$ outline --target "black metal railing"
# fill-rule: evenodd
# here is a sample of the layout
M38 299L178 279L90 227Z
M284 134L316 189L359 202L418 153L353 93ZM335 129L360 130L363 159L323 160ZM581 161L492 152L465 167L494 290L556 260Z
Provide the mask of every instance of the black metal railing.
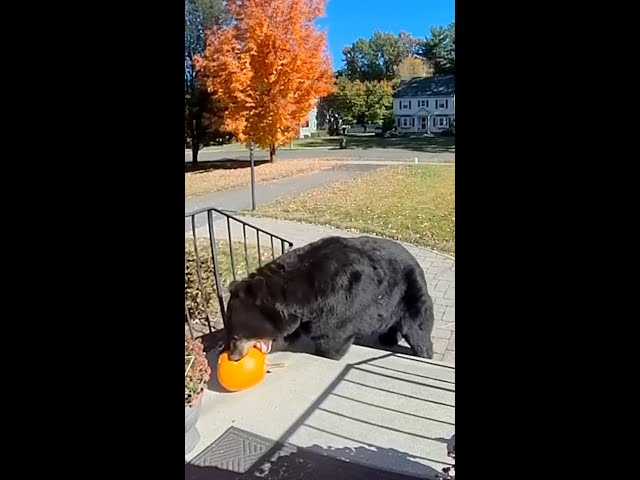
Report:
M232 281L243 278L257 268L283 254L293 246L292 242L258 227L219 209L209 207L185 214L185 320L191 336L195 337L203 333L210 333L224 325L225 317L225 290Z

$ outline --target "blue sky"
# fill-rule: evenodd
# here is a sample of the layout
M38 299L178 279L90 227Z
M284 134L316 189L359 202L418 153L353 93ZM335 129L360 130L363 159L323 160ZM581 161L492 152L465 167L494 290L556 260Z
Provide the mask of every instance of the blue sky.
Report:
M342 47L351 44L361 37L369 39L375 30L397 34L401 31L407 32L416 37L422 37L426 36L431 26L447 25L455 20L455 0L401 0L397 1L381 0L328 0L326 16L317 22L320 27L328 31L328 38L329 48L333 61L334 69L342 68Z

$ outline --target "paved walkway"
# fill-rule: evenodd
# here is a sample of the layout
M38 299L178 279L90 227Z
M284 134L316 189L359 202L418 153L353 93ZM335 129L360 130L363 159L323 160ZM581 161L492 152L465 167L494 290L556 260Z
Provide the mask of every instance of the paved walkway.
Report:
M256 184L256 205L258 206L272 202L284 196L299 194L315 188L354 178L358 176L384 166L384 164L367 163L363 164L340 164L327 170L308 175L300 175L270 182ZM185 199L185 213L192 212L204 207L212 207L231 212L238 212L251 209L251 199L250 186L239 188L207 194L191 198ZM200 226L202 223L202 218L198 218ZM185 223L185 230L191 227Z
M426 248L408 244L403 244L413 254L424 270L430 293L434 301L435 319L435 326L433 336L435 355L433 359L455 364L455 261L452 257L438 253ZM348 237L358 236L362 234L327 227L283 220L251 217L238 217L250 224L291 241L296 248L324 237L334 235ZM227 238L227 225L225 220L221 219L214 223L215 234L219 238ZM231 234L232 240L243 240L242 226L235 222L231 222ZM206 220L202 214L203 219L197 224L204 225L197 229L198 237L204 237L208 236L205 224ZM257 243L254 230L248 230L248 239L249 243ZM269 238L261 235L261 245L270 248ZM277 255L279 253L279 245L275 245ZM401 344L400 351L405 348L405 344ZM364 344L372 344L369 340Z

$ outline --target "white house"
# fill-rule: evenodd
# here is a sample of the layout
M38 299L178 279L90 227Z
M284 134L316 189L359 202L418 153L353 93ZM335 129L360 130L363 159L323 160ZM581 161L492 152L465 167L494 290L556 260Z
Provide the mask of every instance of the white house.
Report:
M432 77L416 77L401 82L394 95L393 106L397 132L402 133L435 133L447 130L455 119L455 78L452 74Z
M307 119L300 125L300 131L299 138L310 137L312 133L317 132L317 108L315 105L308 115Z

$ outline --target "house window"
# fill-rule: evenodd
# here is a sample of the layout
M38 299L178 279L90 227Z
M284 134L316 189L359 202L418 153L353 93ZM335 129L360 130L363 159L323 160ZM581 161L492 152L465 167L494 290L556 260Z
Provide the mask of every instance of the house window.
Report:
M433 122L433 126L436 127L447 127L448 125L448 118L446 117L434 117Z
M407 109L411 109L411 100L403 100L399 101L400 105L400 109L403 110Z
M436 109L444 109L448 108L448 100L441 99L437 99L436 102Z
M406 128L414 127L415 125L415 119L413 118L408 117L404 117L400 119L400 123L401 127Z
M419 100L418 102L418 106L421 107L428 107L428 100Z

